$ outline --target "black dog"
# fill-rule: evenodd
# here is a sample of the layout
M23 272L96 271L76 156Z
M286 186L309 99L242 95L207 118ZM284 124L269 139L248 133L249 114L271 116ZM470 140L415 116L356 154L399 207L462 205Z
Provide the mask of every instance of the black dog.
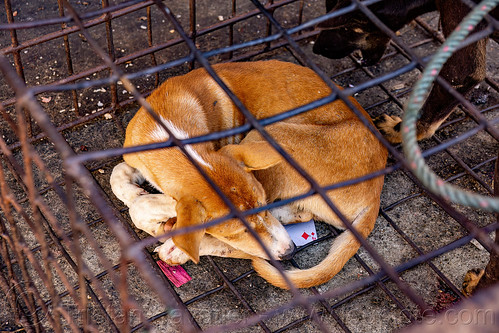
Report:
M341 58L356 50L361 50L364 65L373 65L380 60L388 45L390 38L384 33L360 11L356 11L325 21L319 25L321 31L313 47L315 53L334 59ZM421 14L436 10L440 11L443 34L447 37L471 9L459 0L387 0L376 3L369 7L377 17L391 29L395 32ZM440 74L462 94L466 95L473 87L484 79L486 71L485 63L487 39L483 39L460 50L453 55L444 66ZM418 139L430 138L439 126L444 122L458 103L444 88L437 84L433 88L423 108L421 117L417 124ZM401 142L400 124L401 120L399 117L384 115L375 120L377 126L390 142L395 143ZM328 12L342 8L350 5L351 1L347 0L326 0L326 8ZM499 17L499 8L495 8L491 15L495 18ZM491 37L499 42L499 32L497 30ZM482 22L476 30L485 28L486 23Z

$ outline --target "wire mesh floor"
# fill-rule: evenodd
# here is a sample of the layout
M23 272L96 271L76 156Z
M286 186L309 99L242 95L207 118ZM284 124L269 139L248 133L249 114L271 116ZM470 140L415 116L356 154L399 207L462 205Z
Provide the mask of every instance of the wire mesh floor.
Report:
M494 215L449 204L425 191L394 157L389 159L376 227L367 240L388 265L394 266L408 289L402 289L380 270L380 265L363 247L329 283L302 291L307 307L291 293L275 288L256 275L249 261L205 256L198 265L189 262L183 266L193 279L179 288L173 286L157 267L152 251L157 244L131 223L126 207L110 192L109 179L112 168L122 160L120 151L124 138L124 129L139 106L120 74L124 74L144 96L167 78L200 66L185 40L186 35L210 62L277 59L303 64L310 60L340 86L359 89L354 96L373 118L384 113L399 115L420 72L400 46L393 42L379 64L363 68L356 54L337 61L314 55L311 48L318 32L309 21L326 13L323 1L268 1L263 6L257 1L58 1L6 2L5 11L0 13L1 87L0 151L2 155L0 173L0 233L0 331L80 331L176 331L301 332L305 331L358 332L389 332L423 320L424 313L414 294L429 308L439 312L463 299L460 287L467 269L486 266L490 254L471 234L469 221L490 234L496 227ZM459 108L432 138L420 143L430 166L447 181L476 192L490 195L498 142L483 130L468 138L458 139L477 125ZM488 46L487 79L474 89L469 99L494 125L499 112L499 45L491 41ZM421 58L432 54L441 43L437 12L426 14L399 31L398 38ZM318 240L300 250L287 266L311 267L323 258L338 231L318 221ZM292 29L288 39L280 28ZM175 25L175 21L185 29L185 37ZM270 16L280 25L271 24Z

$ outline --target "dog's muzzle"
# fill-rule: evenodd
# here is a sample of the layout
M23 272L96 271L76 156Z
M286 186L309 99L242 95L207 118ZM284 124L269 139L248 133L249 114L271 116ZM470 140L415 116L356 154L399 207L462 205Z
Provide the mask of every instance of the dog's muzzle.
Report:
M292 242L291 245L283 254L279 254L279 260L288 260L292 259L294 255L296 252L296 246Z

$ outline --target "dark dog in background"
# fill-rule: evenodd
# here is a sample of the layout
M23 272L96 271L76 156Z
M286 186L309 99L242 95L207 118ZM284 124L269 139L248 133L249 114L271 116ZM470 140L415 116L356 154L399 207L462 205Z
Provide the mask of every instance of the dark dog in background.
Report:
M355 11L350 13L324 21L319 26L321 31L314 45L313 51L326 57L336 59L344 57L356 50L361 50L364 65L374 65L381 59L391 39L384 33L360 11ZM387 0L376 3L369 7L380 20L392 30L396 31L411 21L419 15L436 10L440 11L440 19L443 33L446 38L470 11L469 7L459 0ZM482 39L459 50L445 64L440 74L461 94L467 95L473 87L485 78L486 69L485 65L487 39ZM418 139L430 138L438 128L452 112L458 103L441 85L435 84L423 107L422 114L417 124ZM493 253L485 270L481 269L471 270L466 274L463 285L463 291L465 295L470 295L473 291L499 282L499 254ZM401 143L400 122L400 117L383 115L374 122L378 128L391 143ZM350 6L351 0L326 0L326 8L327 12ZM499 196L499 157L496 163L494 187L495 196ZM489 14L495 19L499 19L499 6ZM490 37L499 43L499 31L495 31ZM499 230L496 230L495 242L499 245ZM484 28L486 24L482 22L476 29L476 32Z
M313 52L326 57L336 59L344 57L356 50L361 50L364 65L373 65L379 61L387 48L390 38L384 33L359 10L341 16L330 19L321 23L319 27L321 31L314 45ZM369 7L378 18L392 30L397 31L419 15L439 9L443 35L447 37L471 9L460 0L387 0L376 3ZM461 94L467 95L473 87L484 79L486 72L485 62L487 39L482 39L457 51L444 66L440 74L444 78ZM458 103L442 86L435 84L422 110L422 114L417 124L418 139L430 138L438 128L451 113ZM400 124L401 119L395 116L383 115L375 120L375 124L390 142L395 143L401 142ZM351 4L351 0L326 0L326 11L331 11L346 7ZM495 8L491 14L495 18L499 18L499 8ZM497 30L491 37L499 42L499 32ZM478 31L486 26L483 21L477 28Z

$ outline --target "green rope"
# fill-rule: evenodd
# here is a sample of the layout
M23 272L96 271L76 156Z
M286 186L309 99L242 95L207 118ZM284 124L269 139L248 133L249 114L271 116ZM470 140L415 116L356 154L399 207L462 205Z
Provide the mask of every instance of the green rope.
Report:
M416 132L416 122L418 118L418 113L428 95L432 85L443 65L450 57L460 44L483 18L483 17L499 3L499 0L484 0L474 7L471 11L447 39L430 61L423 73L421 79L417 82L411 95L403 117L402 126L402 135L404 152L411 168L414 173L419 180L434 193L438 194L445 199L454 203L494 212L499 212L499 199L480 195L465 191L453 185L446 183L440 178L426 165L420 149L417 143Z

